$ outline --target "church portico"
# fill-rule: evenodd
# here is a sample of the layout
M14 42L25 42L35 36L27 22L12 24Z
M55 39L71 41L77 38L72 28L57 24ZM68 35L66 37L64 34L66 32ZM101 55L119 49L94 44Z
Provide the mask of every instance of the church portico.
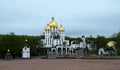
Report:
M64 56L69 55L73 53L73 49L72 49L68 47L56 46L58 47L52 48L51 49L50 53L55 55L58 56Z

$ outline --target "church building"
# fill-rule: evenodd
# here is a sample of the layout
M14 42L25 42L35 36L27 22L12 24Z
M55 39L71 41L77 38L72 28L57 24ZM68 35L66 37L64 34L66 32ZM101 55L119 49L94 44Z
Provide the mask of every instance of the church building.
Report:
M52 19L49 24L47 24L44 30L44 32L41 38L42 38L42 41L44 45L44 47L49 48L54 47L59 45L59 46L64 44L69 45L69 39L68 41L66 36L65 38L65 30L63 26L62 27L62 23L59 27L58 25L53 16Z
M69 37L66 37L65 34L65 30L63 26L62 27L62 23L59 27L58 25L53 16L52 19L49 24L47 24L44 30L44 32L42 36L41 35L41 40L43 43L44 48L47 48L51 50L47 51L47 55L49 53L53 54L58 55L68 54L72 52L70 51L73 51L71 47L69 46L70 44L69 43L69 39L68 41Z
M43 35L41 35L41 40L43 43L43 47L49 49L49 52L47 49L47 55L48 53L48 52L52 54L59 55L69 55L75 52L75 49L80 48L85 49L87 45L85 37L83 36L81 40L83 41L79 42L81 41L71 41L70 45L69 43L69 39L68 41L69 37L66 37L65 34L65 30L63 26L62 27L62 23L59 27L58 25L53 16L51 20L49 23L48 23L44 29ZM88 46L90 45L89 43Z

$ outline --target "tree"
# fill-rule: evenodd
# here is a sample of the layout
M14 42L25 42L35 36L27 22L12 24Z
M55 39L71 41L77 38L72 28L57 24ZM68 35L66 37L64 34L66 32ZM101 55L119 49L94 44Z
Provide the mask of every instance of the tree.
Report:
M34 55L36 55L36 51L37 47L36 49L37 42L41 39L40 38L39 36L33 36L19 35L21 36L17 35L0 35L0 54L1 58L4 58L7 51L9 49L14 59L16 57L21 57L22 52L22 48L23 48L25 43L25 39L28 39L28 43L29 43L31 50L32 55L31 53L32 57Z
M108 39L103 36L97 36L96 40L95 41L96 45L97 43L97 50L102 47L106 47L106 44L110 41Z

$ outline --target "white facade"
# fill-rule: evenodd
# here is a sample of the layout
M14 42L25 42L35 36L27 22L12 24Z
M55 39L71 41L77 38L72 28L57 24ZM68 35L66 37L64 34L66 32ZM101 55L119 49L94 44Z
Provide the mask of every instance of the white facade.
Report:
M76 48L84 48L82 49L86 48L87 45L86 40L84 36L83 35L81 41L75 40L71 42L71 47L75 49Z
M52 21L48 24L47 25L44 30L44 32L41 38L41 42L42 41L45 48L51 48L51 50L49 52L50 55L51 53L57 55L55 54L60 55L69 54L73 52L73 48L72 50L71 46L69 46L69 40L65 40L68 38L66 37L65 36L65 30L63 26L62 25L58 26L57 22L54 21L54 17L52 17Z
M75 40L76 41L71 41L71 47L75 49L76 48L80 47L80 42Z
M30 47L26 46L24 46L22 50L22 58L30 58Z
M71 42L71 46L70 44L71 48L77 49L75 48L82 48L83 49L88 48L90 50L94 49L92 48L93 44L92 42L88 43L87 41L86 43L86 38L83 36L82 35L81 41L76 40L72 41Z
M65 30L63 26L61 25L62 26L58 26L57 22L54 21L54 17L52 17L52 19L50 23L48 23L44 30L43 35L41 35L41 40L43 43L44 48L50 48L50 50L47 50L47 54L52 55L50 54L65 55L63 54L67 55L71 54L75 52L75 49L80 48L84 49L88 48L88 50L91 45L89 44L87 44L86 39L83 35L81 41L74 42L74 41L71 42L71 46L69 43L69 39L68 41L66 36L65 38Z
M44 30L43 36L45 37L41 39L44 45L44 47L45 47L49 48L54 47L58 45L63 45L63 43L66 43L66 45L69 45L69 40L65 40L65 32L64 34L65 31L63 26L61 25L59 28L57 22L54 21L54 17L52 17L52 21L48 24L47 25Z

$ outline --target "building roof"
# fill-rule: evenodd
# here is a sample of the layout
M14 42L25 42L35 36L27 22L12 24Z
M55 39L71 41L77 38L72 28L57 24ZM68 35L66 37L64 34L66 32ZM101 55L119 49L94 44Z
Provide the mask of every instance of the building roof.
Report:
M45 30L51 30L50 26L48 24L45 28Z
M116 42L115 41L111 41L107 43L107 46L110 47L115 47Z
M58 24L54 21L54 17L52 17L52 20L49 24L50 27L56 27L57 25Z
M74 40L73 39L72 44L80 44L80 41L76 40Z
M64 26L63 28L62 24L58 30L60 31L64 31Z

